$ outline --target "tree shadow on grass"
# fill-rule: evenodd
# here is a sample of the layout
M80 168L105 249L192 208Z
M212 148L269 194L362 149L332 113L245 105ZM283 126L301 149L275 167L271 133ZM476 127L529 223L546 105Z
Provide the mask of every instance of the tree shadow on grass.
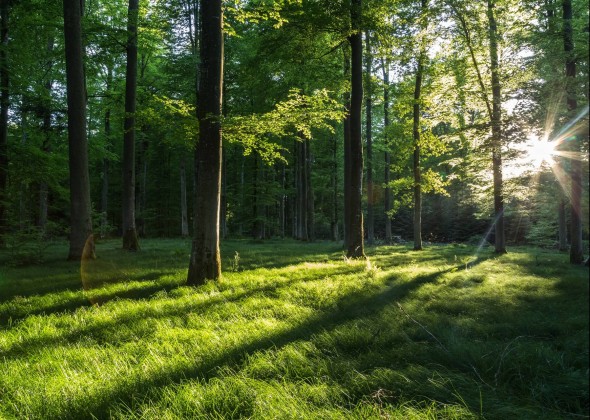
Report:
M90 339L100 344L108 343L109 331L131 325L140 320L149 319L158 319L181 316L191 313L204 313L216 305L234 302L240 302L257 295L276 295L279 290L289 287L296 283L304 283L310 281L317 281L315 276L304 279L298 278L260 286L261 287L250 288L243 292L233 293L228 296L222 293L208 297L206 301L199 302L188 300L182 305L172 301L165 312L159 308L154 308L146 304L144 308L136 313L129 313L125 312L118 316L95 323L85 323L83 327L70 330L66 332L50 336L36 337L25 339L7 348L0 355L7 358L16 358L55 346L75 343L82 340ZM114 298L121 299L137 300L151 297L157 292L169 292L176 289L179 285L156 285L146 288L113 293L100 296L105 302ZM331 275L342 275L355 272L358 268L345 266L332 271ZM89 300L73 308L67 308L62 311L64 315L83 307L91 306ZM156 331L142 332L142 337L145 338ZM46 310L39 313L48 314Z
M133 399L150 392L153 388L167 386L191 379L208 380L216 376L219 369L225 366L240 366L248 356L255 352L279 348L298 340L308 340L316 334L333 330L339 326L350 321L375 315L394 302L401 300L425 283L430 279L425 277L416 280L397 284L391 284L378 292L370 293L353 294L345 296L337 302L336 309L324 311L310 318L289 330L272 334L232 348L185 368L172 367L168 369L162 369L161 373L150 377L145 377L136 382L123 385L101 394L101 402L93 406L72 406L69 412L72 418L79 418L93 416L100 418L107 417L114 401L125 404L131 404Z

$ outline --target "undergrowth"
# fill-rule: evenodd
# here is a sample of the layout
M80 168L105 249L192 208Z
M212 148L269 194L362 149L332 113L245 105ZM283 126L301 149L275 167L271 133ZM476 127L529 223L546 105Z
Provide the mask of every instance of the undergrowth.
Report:
M432 246L419 253L402 246L369 247L367 260L343 260L341 248L333 243L224 241L223 246L223 280L195 288L184 286L190 246L187 240L143 240L141 253L123 253L117 240L97 243L98 259L81 266L64 261L67 249L64 244L51 244L42 264L0 269L0 418L61 419L305 418L314 419L401 418L405 419L442 418L576 418L588 416L588 268L569 266L566 256L545 250L519 248L500 256L468 246Z

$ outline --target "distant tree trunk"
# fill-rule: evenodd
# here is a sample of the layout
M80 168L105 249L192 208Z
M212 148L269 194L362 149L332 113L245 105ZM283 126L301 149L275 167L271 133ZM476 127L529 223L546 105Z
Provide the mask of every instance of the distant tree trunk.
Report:
M384 159L385 163L384 174L384 182L385 186L384 191L385 232L385 239L386 243L391 243L392 239L392 233L391 218L388 214L392 207L391 204L391 192L389 187L390 177L390 172L391 160L389 150L389 144L387 134L385 135L385 148ZM390 124L389 115L389 60L382 60L384 90L383 99L384 115L384 132L387 133L387 130Z
M221 275L221 260L219 246L219 233L222 157L221 126L220 122L222 98L223 72L223 17L221 0L208 0L201 5L201 45L200 52L201 62L198 100L199 140L195 152L197 187L195 205L196 223L187 279L189 285L203 284L206 279L218 279Z
M567 236L566 205L566 202L563 196L563 192L560 192L561 198L558 207L558 227L559 251L565 251L568 249Z
M88 147L86 133L86 100L81 29L81 19L82 13L80 0L63 0L67 94L70 183L70 202L71 222L69 260L75 260L95 258L92 228L90 193L88 163Z
M102 175L101 198L100 213L101 211L101 236L105 236L106 234L108 223L108 206L109 184L109 172L110 162L108 157L104 157L102 164ZM107 150L110 149L111 143L111 111L110 106L105 110L104 123L104 130ZM107 76L106 91L108 95L112 86L113 71L113 67L109 62L107 70Z
M344 99L345 117L343 123L343 139L344 163L343 161L344 171L343 180L344 184L343 193L344 197L343 214L344 248L347 249L350 242L350 227L351 223L350 218L351 213L349 209L352 191L350 187L351 177L351 139L350 135L351 113L351 100L350 91L344 92ZM344 78L350 78L351 61L349 44L344 43L343 47L344 67L343 72Z
M127 38L127 54L126 77L124 134L123 161L123 191L122 210L123 250L136 251L140 249L135 220L135 123L136 101L137 71L137 33L138 11L138 0L129 0L128 9Z
M362 84L363 74L361 18L362 0L352 0L351 9L351 15L352 33L348 38L351 48L351 85L350 128L350 146L345 150L350 156L344 161L349 164L348 171L350 175L350 184L344 186L348 191L348 230L347 257L352 258L364 258L364 244L363 219L361 203L362 199L363 153L361 131L362 121L361 114L362 110L363 88Z
M426 58L426 43L424 39L426 26L423 21L422 26L420 45L415 80L413 112L413 152L414 200L413 234L414 238L414 250L422 250L422 222L421 218L422 214L421 173L420 152L421 147L420 143L421 129L420 125L421 99L421 91L424 68L424 62ZM422 0L421 5L421 9L422 15L426 13L427 4L426 0Z
M42 130L44 135L42 147L42 151L45 153L49 153L51 149L51 98L53 81L51 77L51 72L53 65L53 59L50 57L54 47L54 37L50 35L47 45L47 50L49 57L47 64L47 79L44 85L46 97L43 102L43 121ZM47 182L43 181L39 183L39 214L38 225L40 230L45 233L46 226L48 218L48 200L49 192Z
M4 245L4 235L7 231L8 224L7 219L6 209L8 170L8 156L7 149L8 127L9 91L9 75L7 49L8 43L8 32L9 4L9 0L0 0L0 246Z
M495 253L506 253L505 229L504 224L504 205L502 171L502 158L501 151L503 134L502 130L501 107L502 102L499 69L497 33L497 26L494 14L495 0L487 0L489 28L490 55L492 90L492 111L491 116L492 138L493 180L495 221Z
M180 160L180 184L181 218L181 237L189 237L188 220L187 197L186 174L185 161L183 156Z
M338 179L337 175L338 169L338 161L337 157L338 145L338 140L336 135L333 135L332 138L332 174L331 178L332 190L332 209L331 232L331 241L339 241L338 216L339 218L338 209Z
M314 241L315 237L314 224L314 214L315 210L314 203L314 196L312 182L311 178L312 164L313 159L311 151L311 143L309 139L305 139L304 142L305 160L304 164L305 170L305 177L304 181L306 185L306 206L305 210L307 215L307 223L305 227L307 239L309 241Z
M367 241L369 245L374 245L374 201L373 170L372 133L372 97L371 78L372 58L370 50L370 40L368 31L365 36L366 52L365 51L366 69L366 85L365 89L366 93L365 99L366 121L366 144L367 182L367 219L366 223L367 229Z
M581 204L582 186L582 162L577 159L571 159L571 202L570 227L571 231L570 236L571 243L570 248L570 264L583 264L584 258L582 240ZM573 32L572 21L572 4L571 0L563 0L563 27L564 49L566 53L566 76L568 89L567 96L567 104L568 112L573 115L577 108L577 103L574 86L576 79L576 62L574 52ZM570 150L577 154L580 154L580 141L577 136L570 143Z

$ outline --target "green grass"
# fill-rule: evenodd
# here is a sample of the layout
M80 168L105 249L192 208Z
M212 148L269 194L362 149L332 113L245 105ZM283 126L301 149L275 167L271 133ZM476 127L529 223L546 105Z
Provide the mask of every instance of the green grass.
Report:
M529 248L513 248L508 255L496 256L487 248L475 257L473 246L433 246L420 253L398 245L368 248L369 260L347 261L337 243L321 243L228 241L223 244L223 281L194 288L184 286L190 243L178 240L143 240L141 253L122 253L119 241L107 241L97 244L99 259L84 266L65 261L66 244L53 244L47 249L44 264L8 268L9 256L0 254L0 300L0 418L63 419L106 418L156 419L209 418L288 418L333 419L385 418L424 419L588 418L588 268L569 266L566 255Z

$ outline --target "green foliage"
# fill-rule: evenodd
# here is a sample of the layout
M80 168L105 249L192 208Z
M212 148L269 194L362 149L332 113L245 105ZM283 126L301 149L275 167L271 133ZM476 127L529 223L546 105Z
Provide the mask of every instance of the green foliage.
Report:
M143 240L141 254L120 253L118 240L97 243L99 258L80 266L60 258L66 245L51 243L45 264L3 268L0 272L0 378L3 392L0 401L0 416L10 418L280 418L284 417L315 418L564 418L586 415L588 400L588 268L570 266L565 255L537 249L515 248L508 255L496 256L491 250L462 245L429 247L419 254L402 245L367 249L369 260L343 260L340 248L334 244L275 241L263 244L246 241L223 242L223 263L227 265L223 281L194 288L184 286L190 241ZM240 255L240 272L228 271L234 255ZM2 251L1 261L11 257Z
M255 151L266 161L285 160L282 154L286 149L278 143L266 140L275 136L279 138L288 137L299 139L311 139L313 130L326 130L333 131L333 122L341 120L345 114L337 101L331 98L326 90L319 90L308 96L297 90L291 90L286 101L277 103L272 111L260 115L256 114L245 116L232 116L225 118L222 124L224 132L224 138L231 142L241 144L244 148L244 152L246 156Z

